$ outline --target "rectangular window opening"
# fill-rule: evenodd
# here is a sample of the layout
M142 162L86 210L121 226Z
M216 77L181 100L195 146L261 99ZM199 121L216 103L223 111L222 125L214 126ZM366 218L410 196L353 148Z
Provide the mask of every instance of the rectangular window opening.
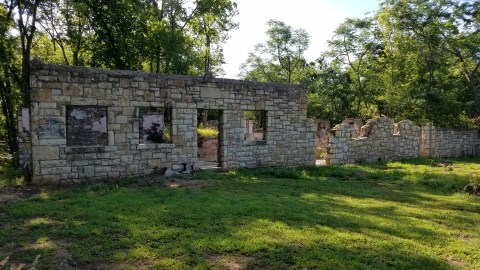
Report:
M172 131L172 108L163 108L143 107L139 109L139 113L140 123L139 127L140 135L140 144L154 144L171 143Z
M67 146L104 146L108 145L107 120L107 107L95 106L66 106L66 112Z
M267 111L254 110L244 111L245 129L245 141L262 141L266 140L267 115Z

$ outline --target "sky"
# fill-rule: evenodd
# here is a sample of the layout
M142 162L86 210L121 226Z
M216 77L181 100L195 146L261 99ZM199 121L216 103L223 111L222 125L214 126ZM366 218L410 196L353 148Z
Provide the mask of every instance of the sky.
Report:
M266 42L267 20L274 19L282 21L294 28L300 28L306 30L310 36L310 44L309 49L305 54L307 60L312 61L319 57L321 53L327 50L327 41L331 39L335 28L347 18L363 18L367 12L374 12L378 9L379 0L296 0L292 1L266 0L233 0L237 3L239 14L235 19L239 24L239 28L231 31L229 40L223 46L225 64L222 66L226 73L225 78L238 78L239 71L239 67L247 58L249 52L253 51L255 44Z

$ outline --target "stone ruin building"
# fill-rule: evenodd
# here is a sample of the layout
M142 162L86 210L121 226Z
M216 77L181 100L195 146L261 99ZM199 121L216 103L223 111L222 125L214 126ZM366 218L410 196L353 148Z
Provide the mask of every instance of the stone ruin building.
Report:
M95 179L134 176L169 171L177 172L194 170L197 165L197 109L214 109L219 111L218 130L218 167L227 168L270 166L298 166L315 164L314 125L306 116L306 90L299 85L254 82L203 77L170 75L44 64L34 59L30 79L32 95L31 107L23 109L19 119L21 163L30 170L32 183L56 183ZM251 139L245 135L245 111L251 111L261 116L264 134Z
M317 158L323 158L326 154L326 164L342 164L356 162L373 162L413 158L421 156L443 157L480 156L480 136L478 130L456 130L439 128L429 124L420 128L407 119L398 123L388 118L370 119L364 126L361 119L348 119L331 129L328 121L306 119L306 90L299 85L266 83L204 77L171 75L54 65L47 65L35 59L32 63L31 80L32 102L30 108L24 108L19 116L20 160L34 183L65 183L91 179L113 178L162 173L189 172L198 168L206 160L215 162L213 167L230 168L272 166L293 166L314 165ZM206 110L214 112L218 118L205 124L218 130L218 137L213 141L202 142L197 135L198 117Z

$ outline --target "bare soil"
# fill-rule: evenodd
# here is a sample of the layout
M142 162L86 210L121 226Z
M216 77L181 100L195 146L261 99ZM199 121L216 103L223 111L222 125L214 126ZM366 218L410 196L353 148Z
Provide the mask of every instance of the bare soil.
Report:
M33 197L40 193L41 193L41 189L37 187L21 186L18 186L14 187L9 187L1 188L0 191L0 203L8 203L20 200L28 199Z

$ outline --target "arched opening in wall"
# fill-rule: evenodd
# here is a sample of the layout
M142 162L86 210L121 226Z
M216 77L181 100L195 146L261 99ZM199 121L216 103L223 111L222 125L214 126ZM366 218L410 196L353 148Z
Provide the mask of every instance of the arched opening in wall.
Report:
M221 110L211 109L199 109L197 112L197 149L198 167L201 169L207 169L222 168L222 136L221 136L223 128L222 121L223 113Z

